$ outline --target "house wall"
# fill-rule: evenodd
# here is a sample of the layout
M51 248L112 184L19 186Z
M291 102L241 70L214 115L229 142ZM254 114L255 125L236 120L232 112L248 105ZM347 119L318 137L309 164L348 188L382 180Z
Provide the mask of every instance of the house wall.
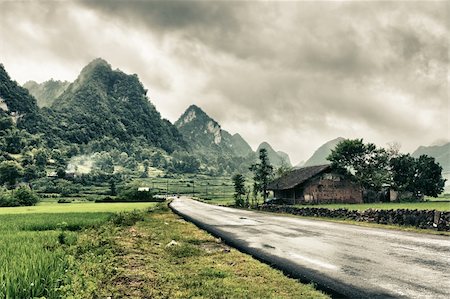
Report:
M362 189L350 180L338 174L332 173L326 173L315 177L308 181L303 187L302 201L306 203L363 203L363 198Z
M285 204L312 203L363 203L363 198L362 189L350 180L339 174L333 173L325 173L315 176L306 182L291 189L285 190L274 191L274 197L282 199Z

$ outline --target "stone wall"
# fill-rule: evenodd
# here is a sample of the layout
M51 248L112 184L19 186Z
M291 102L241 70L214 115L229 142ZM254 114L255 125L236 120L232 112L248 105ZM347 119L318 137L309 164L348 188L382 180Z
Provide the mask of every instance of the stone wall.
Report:
M423 229L432 229L442 231L450 231L450 212L444 212L433 210L411 210L407 209L387 210L368 209L363 211L353 210L349 210L344 208L338 209L319 208L309 207L297 207L282 205L263 205L258 208L263 211L281 213L285 213L302 216L315 217L320 217L346 219L350 220L370 222L382 224L389 224L407 226L412 226Z

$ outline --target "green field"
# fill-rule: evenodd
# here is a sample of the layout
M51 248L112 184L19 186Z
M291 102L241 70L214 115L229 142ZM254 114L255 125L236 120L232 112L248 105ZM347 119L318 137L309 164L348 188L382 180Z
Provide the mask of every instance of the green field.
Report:
M136 209L144 209L152 206L157 203L103 203L83 202L69 203L59 204L54 201L45 201L47 202L42 202L35 206L23 207L0 207L0 215L5 214L18 214L41 213L70 213L74 212L78 213L97 212L109 212L111 213L123 211L130 211Z
M64 249L66 245L76 241L78 232L105 222L113 212L147 208L154 205L153 203L91 203L59 204L55 202L46 202L37 206L29 207L0 208L0 298L32 298L37 297L56 298L60 296L60 287L65 283L62 279L68 267L67 255Z
M34 207L0 208L0 298L105 298L115 296L122 298L290 298L329 298L315 289L313 285L304 285L261 263L252 258L233 249L170 212L164 203L82 203L60 204L49 200ZM144 209L152 207L150 212L136 212L135 209ZM177 245L168 248L169 243L175 241ZM122 213L112 213L126 210L134 212Z
M295 205L298 207L310 207L335 209L344 208L351 210L366 210L371 208L374 209L410 209L427 210L431 210L450 211L450 202L438 201L431 202L428 201L424 202L400 203L377 203L355 204L332 204L310 205Z

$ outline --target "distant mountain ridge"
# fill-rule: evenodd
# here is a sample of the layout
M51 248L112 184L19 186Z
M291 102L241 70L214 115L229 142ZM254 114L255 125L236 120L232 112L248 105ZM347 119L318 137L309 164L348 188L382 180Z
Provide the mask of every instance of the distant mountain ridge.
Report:
M71 83L67 81L62 81L50 79L50 80L44 82L40 84L34 81L28 81L22 86L25 88L36 98L38 106L42 108L43 107L50 107L57 98L62 95L65 90Z
M289 166L291 165L289 157L286 153L274 151L269 144L265 142L260 145L255 153L247 142L237 133L232 135L222 128L219 123L207 114L199 107L191 104L175 123L176 126L190 146L197 151L209 155L218 155L229 158L236 157L245 158L248 165L255 162L260 148L267 148L270 161L276 168L284 164Z
M450 172L450 142L449 142L442 145L426 146L419 146L411 155L416 158L420 156L421 155L427 155L435 158L436 162L437 162L442 166L443 170L443 172Z
M330 164L330 162L326 159L334 148L335 148L337 144L345 139L341 137L328 141L317 149L313 154L302 166L303 167L314 166L319 165Z
M285 153L281 151L275 151L270 144L266 142L262 142L258 147L256 153L257 153L262 149L266 149L269 160L271 164L275 167L279 167L283 165L288 166L292 166L289 158L288 154Z

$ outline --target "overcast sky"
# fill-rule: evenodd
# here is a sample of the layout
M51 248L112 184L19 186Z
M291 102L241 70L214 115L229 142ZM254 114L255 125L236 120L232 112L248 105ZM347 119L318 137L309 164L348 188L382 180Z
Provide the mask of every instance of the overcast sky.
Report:
M22 1L0 1L0 62L4 64L11 77L22 84L28 80L41 82L51 78L73 81L84 66L96 57L103 57L114 67L129 73L136 73L149 91L150 99L163 116L174 122L190 104L197 104L231 133L239 132L255 149L261 141L268 141L275 149L287 152L294 164L306 159L322 144L337 137L360 138L385 146L389 142L400 141L403 151L413 151L418 145L428 145L439 139L448 139L450 134L449 65L449 33L450 1L379 2L363 1L341 2L332 1L314 2L252 1L219 2L205 1Z

